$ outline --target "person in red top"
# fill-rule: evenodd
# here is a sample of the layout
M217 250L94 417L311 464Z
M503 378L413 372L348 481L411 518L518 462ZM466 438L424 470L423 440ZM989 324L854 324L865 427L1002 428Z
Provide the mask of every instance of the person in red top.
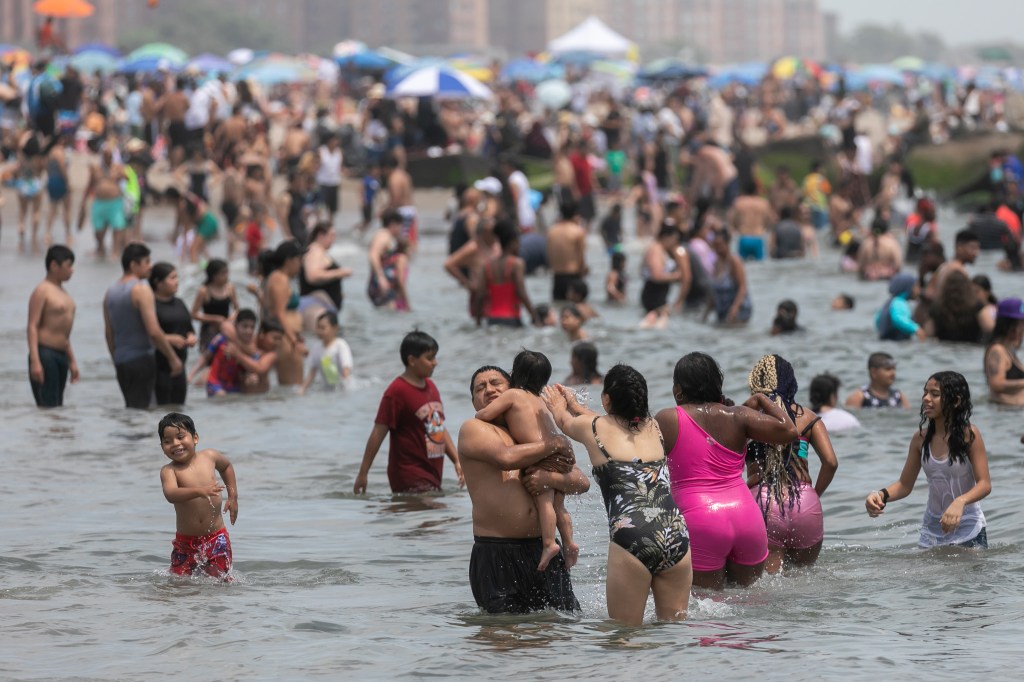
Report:
M520 307L525 307L532 322L535 318L535 313L526 290L524 279L525 263L518 255L519 249L519 231L515 224L508 220L500 220L493 228L502 250L501 255L482 264L474 276L475 286L474 314L478 327L485 318L489 326L499 326L521 327Z
M575 173L575 195L578 205L578 211L584 227L589 230L590 225L596 214L593 173L587 155L587 143L581 139L574 144L569 159Z
M453 463L460 487L465 484L457 451L444 422L444 411L439 392L430 378L437 364L438 343L429 335L417 330L405 335L399 350L405 371L394 380L384 392L353 488L354 493L363 494L366 490L369 470L386 436L390 435L387 475L393 493L410 493L440 490L444 458L446 454Z

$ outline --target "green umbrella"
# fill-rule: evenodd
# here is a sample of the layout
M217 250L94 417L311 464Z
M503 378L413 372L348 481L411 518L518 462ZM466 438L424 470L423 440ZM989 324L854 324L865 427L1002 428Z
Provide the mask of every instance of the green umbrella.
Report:
M187 53L177 47L164 43L151 43L142 46L133 51L126 57L126 61L133 61L144 58L165 59L169 61L173 66L183 66L188 59Z

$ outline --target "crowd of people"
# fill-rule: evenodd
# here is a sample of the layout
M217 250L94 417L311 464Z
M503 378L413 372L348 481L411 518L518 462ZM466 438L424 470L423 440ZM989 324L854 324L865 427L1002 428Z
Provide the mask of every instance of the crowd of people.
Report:
M499 91L493 112L427 100L394 102L374 84L345 127L325 88L291 89L269 99L243 82L168 75L114 85L67 70L59 82L39 63L24 95L24 111L5 105L3 179L18 195L20 246L46 245L46 277L31 294L28 319L29 379L38 406L60 406L66 382L81 376L71 342L75 303L62 286L73 274L70 155L86 154L90 168L76 223L81 231L89 205L98 258L106 257L106 231L124 273L103 295L105 339L127 408L185 404L196 379L213 399L280 386L345 388L353 373L353 351L340 335L344 281L354 273L334 257L342 185L359 186L362 221L346 230L367 249L366 299L382 313L409 311L416 302L408 274L423 235L408 158L424 147L472 150L493 161L493 174L456 188L445 269L466 292L470 319L493 327L561 326L571 344L571 376L552 384L549 358L523 350L507 372L493 364L474 372L470 385L475 414L452 439L433 376L439 343L424 331L407 334L399 347L403 371L383 393L352 489L365 494L371 465L388 437L388 481L397 494L439 490L446 456L472 499L474 536L469 578L478 605L490 612L578 608L568 573L580 553L562 498L588 492L567 437L585 446L609 519L608 610L617 621L640 623L651 591L659 620L684 618L691 589L753 584L764 572L815 563L824 538L821 502L839 466L828 433L858 427L857 417L840 407L838 380L826 374L812 378L808 408L799 404L794 367L781 355L764 355L748 373L750 396L736 403L723 394L723 375L714 357L697 351L679 359L672 377L675 405L651 414L645 377L627 364L598 371L598 349L585 328L603 305L592 301L587 242L600 236L609 258L605 306L639 301L638 326L663 328L677 315L713 316L723 333L753 317L748 272L765 260L835 256L841 269L888 285L889 297L875 319L880 340L939 339L983 343L985 375L992 401L1024 406L1024 366L1017 354L1024 334L1024 302L994 295L987 279L968 272L980 249L1002 249L1005 270L1021 270L1021 163L1012 152L1000 151L979 186L991 200L957 235L949 261L938 235L934 202L922 195L909 215L900 215L901 195L917 196L903 161L908 147L926 143L956 119L941 93L918 92L917 117L904 134L886 136L884 157L859 122L870 99L783 87L771 76L751 91L681 89L655 100L624 102L597 91L559 112L532 115L528 91L513 87ZM870 516L909 494L923 467L930 489L918 545L988 546L981 501L991 488L983 439L971 420L971 393L962 374L941 370L927 380L906 464L898 481L866 496ZM159 425L162 448L171 461L161 473L165 496L179 514L171 571L229 576L232 554L218 503L224 487L232 523L238 511L232 463L214 450L196 450L197 429L186 416L172 412ZM776 137L800 121L813 121L836 139L830 157L808 159L806 168L759 169L753 131ZM877 352L868 359L868 381L842 403L853 409L907 409L911 401L895 387L895 357ZM144 213L157 202L171 203L178 263L152 262ZM258 309L241 308L228 263L246 260ZM543 193L530 186L522 155L550 159L554 187ZM190 307L178 298L179 267L203 268L206 277ZM771 334L799 333L797 304L780 301ZM543 273L551 277L550 303L531 301L525 279ZM589 409L567 385L601 385L601 413ZM625 244L642 241L642 263L629 266ZM53 222L63 209L66 243L54 244ZM978 125L986 117L961 107L962 125ZM43 187L51 200L45 230L39 217ZM635 213L635 233L624 228L624 213ZM841 294L833 307L852 308L853 298ZM808 461L811 448L820 462L813 479ZM884 160L884 171L874 188L874 166ZM917 263L917 275L903 273L904 263ZM188 349L200 352L190 370Z

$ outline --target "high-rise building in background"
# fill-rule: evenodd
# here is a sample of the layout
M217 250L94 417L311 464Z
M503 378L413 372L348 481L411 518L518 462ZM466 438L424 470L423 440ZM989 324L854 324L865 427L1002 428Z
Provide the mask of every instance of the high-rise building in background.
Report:
M827 47L835 37L836 21L823 15L819 0L179 0L183 2L208 2L274 26L275 34L295 52L328 50L332 44L351 37L373 46L385 45L412 52L442 54L455 51L502 52L512 55L543 50L548 42L593 15L652 54L680 53L692 59L717 63L767 60L787 53L820 60L827 58ZM116 44L119 37L138 29L159 12L173 12L176 2L167 2L151 11L144 0L92 0L97 10L91 18L60 22L60 30L70 45L93 41ZM32 45L40 18L32 13L30 0L0 0L0 42ZM220 45L207 48L226 52L240 45Z

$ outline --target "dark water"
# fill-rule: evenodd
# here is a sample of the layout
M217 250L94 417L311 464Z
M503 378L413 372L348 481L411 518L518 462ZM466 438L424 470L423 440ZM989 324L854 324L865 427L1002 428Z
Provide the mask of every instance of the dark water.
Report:
M428 238L412 268L413 314L397 315L372 310L364 295L366 268L362 251L342 238L336 250L358 272L348 285L343 324L356 359L356 386L346 394L296 396L278 388L270 396L214 403L193 391L187 410L196 420L203 445L221 449L235 462L240 490L238 524L230 529L238 582L229 586L166 576L174 512L162 497L157 473L165 460L154 433L159 413L124 412L102 336L101 295L119 273L115 264L98 264L83 252L68 288L80 306L73 338L84 380L69 389L65 410L36 411L26 379L24 325L28 294L43 273L41 258L15 254L10 205L0 251L0 401L4 412L0 515L0 679L143 679L169 676L266 679L313 678L635 678L642 676L795 679L830 677L1012 677L1024 631L1024 552L1020 543L1023 502L1017 493L1024 479L1021 414L986 403L980 348L954 345L878 343L869 322L885 297L883 284L860 283L837 273L837 256L827 248L818 262L757 264L749 268L755 312L748 329L723 331L689 318L673 318L667 331L639 330L637 309L601 309L605 318L589 325L604 369L619 361L632 363L648 377L654 410L671 404L671 369L689 350L708 350L722 363L728 394L743 398L747 371L761 354L778 351L796 365L803 401L812 375L829 369L850 389L866 381L866 355L884 348L899 359L899 384L915 401L929 373L950 367L966 374L976 399L975 418L989 451L994 493L984 501L991 550L983 553L915 549L926 485L873 521L863 512L864 495L898 477L917 418L914 411L863 413L864 430L833 437L841 468L824 499L826 544L815 569L765 579L750 590L695 596L687 623L625 629L607 622L603 588L608 529L597 489L569 503L583 553L573 578L584 612L578 618L549 613L520 618L481 615L466 583L472 534L468 495L457 489L447 468L444 494L425 498L391 497L387 487L383 449L370 476L368 497L349 494L381 392L400 369L397 348L402 333L417 325L440 339L438 382L453 433L472 414L467 386L471 370L484 363L508 364L523 345L549 354L558 380L568 373L569 345L557 329L488 333L467 323L464 296L441 270L443 240ZM795 298L806 333L780 340L766 336L777 301ZM990 274L1000 295L1022 295L1021 279L995 272L994 255L984 255L974 270ZM597 302L607 264L596 241L590 251ZM841 290L858 297L855 312L832 312L827 303ZM167 215L150 220L157 256L168 257L170 248L154 237L167 227ZM528 283L536 302L547 301L548 279ZM960 218L942 216L947 249ZM182 295L190 304L198 277L183 276ZM637 272L642 246L630 245L630 272Z

